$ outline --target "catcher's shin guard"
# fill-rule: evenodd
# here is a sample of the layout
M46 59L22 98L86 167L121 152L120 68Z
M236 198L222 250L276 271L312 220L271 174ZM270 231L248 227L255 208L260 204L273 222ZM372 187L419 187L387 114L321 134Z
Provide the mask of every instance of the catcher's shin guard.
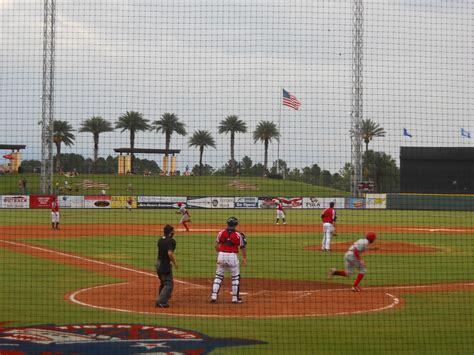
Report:
M232 293L233 297L237 297L237 299L240 298L239 292L240 290L240 274L238 275L232 276Z
M224 275L216 274L212 288L212 292L211 297L213 299L217 299L218 294L223 280L224 279Z

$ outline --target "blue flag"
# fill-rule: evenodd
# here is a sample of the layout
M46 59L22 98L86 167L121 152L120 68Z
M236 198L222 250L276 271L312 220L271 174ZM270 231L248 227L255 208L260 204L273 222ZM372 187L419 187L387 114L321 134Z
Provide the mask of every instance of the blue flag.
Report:
M460 130L461 136L463 138L471 138L471 133L467 131L463 128L461 128L461 132Z
M411 138L412 136L405 127L404 129L403 127L403 136L409 137Z

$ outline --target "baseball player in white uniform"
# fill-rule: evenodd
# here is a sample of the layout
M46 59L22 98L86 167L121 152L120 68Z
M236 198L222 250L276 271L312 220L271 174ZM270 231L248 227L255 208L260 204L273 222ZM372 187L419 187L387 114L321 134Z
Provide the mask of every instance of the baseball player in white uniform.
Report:
M336 211L334 208L335 203L330 201L329 208L325 209L321 215L321 218L323 222L323 238L321 248L322 251L327 252L331 251L331 240L332 236L336 234L336 229L335 225L337 217L336 215Z
M181 202L180 202L177 204L180 210L175 213L179 214L183 215L182 216L179 223L183 225L184 226L186 231L190 231L189 230L188 222L189 224L191 222L190 217L190 215L187 209L185 204Z
M281 219L283 224L286 224L284 208L283 209L283 204L281 200L276 199L274 202L276 205L276 222L277 226L279 224L279 220Z
M60 216L59 202L58 201L57 196L54 196L51 203L52 226L52 229L55 230L59 230Z
M348 250L344 256L345 268L344 270L331 269L328 274L329 277L337 276L348 277L353 273L354 268L357 268L359 271L358 275L353 285L352 290L354 292L361 292L359 285L366 273L366 266L364 261L362 260L361 255L364 251L368 249L369 244L373 243L376 238L376 234L372 232L368 232L365 237L365 238L357 240Z

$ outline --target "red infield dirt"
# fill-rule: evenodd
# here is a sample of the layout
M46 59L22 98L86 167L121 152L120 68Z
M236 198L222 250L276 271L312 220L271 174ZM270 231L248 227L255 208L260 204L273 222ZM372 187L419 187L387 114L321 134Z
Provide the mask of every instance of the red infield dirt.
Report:
M139 235L162 235L163 224L135 224L62 224L60 230L56 231L52 231L49 225L30 225L0 226L0 239L39 238L50 238L54 236L63 237L81 237ZM474 228L460 228L400 226L386 225L349 225L339 224L337 228L338 233L351 232L357 232L364 233L368 231L373 231L379 233L387 232L394 233L425 233L434 234L438 233L449 234L474 234ZM322 227L318 224L304 225L291 225L245 224L240 229L245 233L309 233L313 232L320 236ZM225 226L222 224L191 224L191 231L211 234L217 232ZM177 228L177 238L180 233L186 233L183 229Z
M72 265L91 271L121 279L122 282L97 286L74 291L64 297L68 300L79 305L122 312L149 314L160 314L191 317L242 317L262 318L345 315L389 310L399 308L405 301L399 296L406 293L427 292L448 292L460 290L474 291L474 282L445 284L366 287L359 293L352 293L349 286L330 281L307 281L264 279L252 279L243 277L241 288L243 304L231 304L230 286L228 278L224 281L218 304L209 304L209 298L213 274L207 279L187 279L179 278L179 270L175 282L175 290L168 309L155 308L154 304L159 280L153 272L137 269L124 264L113 263L25 243L21 239L29 238L82 237L125 235L159 235L162 225L82 225L64 225L60 231L52 231L45 226L0 226L0 247L6 249L39 257L60 263ZM319 226L290 226L253 225L244 227L246 233L257 232L321 231ZM438 250L417 249L414 244L404 244L378 241L378 250L374 247L371 252L432 252ZM200 225L193 225L195 230L211 233L218 230L222 225ZM371 226L371 231L393 231L400 227L386 226L382 228ZM346 251L348 243L334 243L335 250ZM338 227L338 233L353 228L345 225L345 229ZM365 227L353 226L354 230L366 231ZM235 309L229 314L229 306ZM442 233L449 233L445 228Z
M422 246L412 243L403 242L383 241L379 239L375 243L370 245L368 250L365 252L368 254L400 254L423 253L430 253L442 251L443 249L434 247L426 246ZM331 250L334 252L346 252L349 247L353 244L353 240L349 242L338 243L336 242L331 243ZM321 251L321 245L312 245L310 246L306 246L304 250L308 250Z

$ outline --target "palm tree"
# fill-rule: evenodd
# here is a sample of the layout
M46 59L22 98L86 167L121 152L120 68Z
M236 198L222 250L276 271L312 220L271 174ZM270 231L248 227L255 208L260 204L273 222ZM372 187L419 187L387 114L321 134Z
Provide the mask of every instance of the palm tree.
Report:
M59 171L61 170L60 158L61 152L61 144L63 143L67 146L73 146L75 137L72 132L73 128L70 123L66 121L54 120L53 123L53 141L56 146L56 170Z
M206 147L211 147L215 148L215 141L210 132L205 130L196 130L190 138L188 143L190 147L199 147L200 152L199 165L199 175L203 174L202 173L202 165L203 167L202 161L204 149Z
M110 132L114 130L111 123L99 116L92 116L92 117L82 122L80 127L79 132L83 133L84 132L88 132L93 134L94 146L94 159L93 157L94 165L94 169L97 173L97 164L99 145L99 134L106 132Z
M358 136L365 142L366 147L366 151L368 151L368 145L371 140L376 137L384 137L386 133L383 128L376 123L370 119L363 119L360 123L359 127L353 128L350 130L350 134L351 138Z
M247 128L246 123L238 118L238 116L234 115L230 115L220 122L218 129L219 134L227 133L226 134L230 132L230 152L231 158L230 156L231 168L232 174L235 175L236 169L236 162L234 156L235 133L247 133Z
M150 130L149 119L144 119L143 114L135 111L127 111L124 115L120 116L118 120L115 124L115 128L122 129L121 132L123 132L127 130L130 131L130 139L131 161L131 173L133 173L133 169L134 157L133 151L135 147L135 136L136 132L141 131L146 131Z
M264 144L264 175L267 171L268 159L268 146L270 142L274 139L278 141L280 137L280 133L274 122L268 121L260 121L257 126L253 134L254 143L257 143L257 141L262 141Z
M176 114L172 113L164 113L159 120L152 122L152 130L165 134L165 148L167 152L169 150L170 146L171 135L175 132L180 135L185 136L187 133L185 128L185 124L179 121L179 119ZM169 153L165 153L167 157Z

